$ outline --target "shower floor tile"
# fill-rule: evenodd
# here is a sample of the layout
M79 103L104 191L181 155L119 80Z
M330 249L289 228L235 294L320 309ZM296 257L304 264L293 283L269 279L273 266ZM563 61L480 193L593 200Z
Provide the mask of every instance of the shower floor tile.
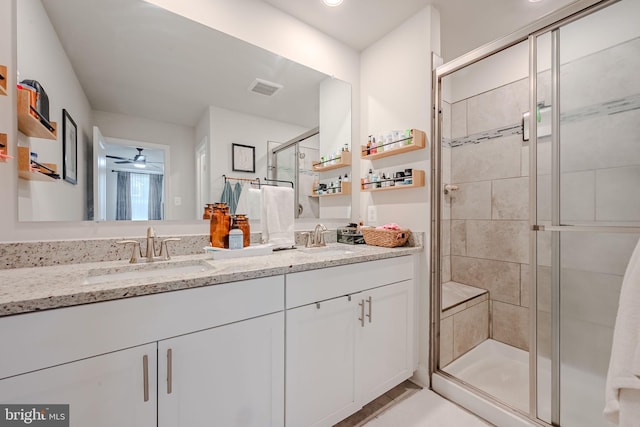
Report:
M490 394L502 402L526 412L529 406L529 356L527 352L494 340L489 339L482 343L442 369L442 370L467 383Z

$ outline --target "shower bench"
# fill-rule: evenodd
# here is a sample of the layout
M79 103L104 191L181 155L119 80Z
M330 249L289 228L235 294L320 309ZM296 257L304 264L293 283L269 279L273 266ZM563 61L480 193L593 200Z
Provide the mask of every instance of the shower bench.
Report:
M442 283L442 309L440 317L441 328L440 345L440 368L444 367L482 342L489 338L489 292L484 289L452 281Z

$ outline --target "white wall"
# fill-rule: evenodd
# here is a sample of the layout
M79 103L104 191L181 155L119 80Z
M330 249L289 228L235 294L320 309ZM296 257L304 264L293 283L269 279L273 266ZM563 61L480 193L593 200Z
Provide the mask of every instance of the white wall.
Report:
M431 52L439 54L439 15L437 10L428 6L376 43L361 53L361 67L361 144L367 134L378 134L389 130L415 128L424 130L429 140L432 126L431 113ZM395 222L416 232L424 232L424 246L429 249L430 187L429 141L426 149L372 161L355 161L353 169L354 186L359 189L359 181L371 165L379 170L399 170L409 167L426 171L426 187L374 193L362 193L356 191L361 201L360 210L355 213L366 222L368 207L373 205L377 212L377 220L375 225ZM430 253L427 248L419 258L419 266L416 270L418 310L418 369L415 380L428 386L430 380L428 371L429 351L429 261ZM353 149L357 159L360 155L358 146Z
M431 51L438 52L439 47L432 45L432 32L437 32L437 11L428 6L382 39L364 51L361 56L361 106L362 110L361 135L386 133L391 130L415 128L425 131L428 139L431 132L430 108L431 102ZM426 186L422 188L374 193L362 193L360 215L366 224L368 205L377 208L377 225L394 222L417 231L429 231L429 181ZM353 178L357 183L368 169L391 171L411 168L425 170L429 177L429 147L425 149L402 155L389 157L371 162L363 161L358 175Z
M31 151L37 152L39 162L57 164L58 172L62 177L62 108L66 109L78 126L78 145L77 186L62 180L53 183L22 180L18 181L19 218L23 221L45 221L59 219L73 221L86 219L86 200L88 184L87 165L82 161L90 147L91 136L90 113L90 106L63 48L40 1L36 0L21 0L18 9L18 49L20 53L18 60L18 70L20 74L20 80L31 79L39 81L45 89L49 98L50 120L58 123L58 136L57 141L30 138L21 133L17 136L20 145L30 147Z
M15 22L12 18L15 14L16 4L15 0L0 2L0 64L6 65L8 70L7 80L8 96L0 96L0 133L7 133L9 142L8 147L9 155L16 156L17 152L15 145L17 130L17 118L15 94L16 75L15 70L16 63L15 46ZM5 163L0 162L0 197L3 201L0 207L0 239L6 240L17 219L17 160L11 160Z
M211 166L212 175L211 180L211 202L219 201L224 185L223 174L233 177L246 178L252 178L259 177L262 181L267 175L267 141L285 142L305 132L309 129L295 125L237 112L217 107L210 107L211 127L210 149L212 161ZM232 153L232 143L255 146L255 157L256 169L255 173L232 171L231 159Z
M196 198L195 189L195 148L197 140L195 128L191 127L130 116L99 111L93 111L92 118L93 124L98 127L106 138L116 138L162 145L169 147L169 167L165 174L165 184L167 189L165 204L165 214L167 219L174 220L196 220L195 211ZM181 201L180 205L175 204L175 197L179 197Z

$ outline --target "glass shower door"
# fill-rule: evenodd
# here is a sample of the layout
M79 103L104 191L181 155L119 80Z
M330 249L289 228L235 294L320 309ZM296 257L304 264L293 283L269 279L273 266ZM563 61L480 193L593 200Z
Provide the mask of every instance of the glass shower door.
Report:
M537 337L538 349L537 385L538 389L537 416L546 421L566 427L607 426L603 415L605 386L622 278L630 256L640 236L640 84L636 71L640 66L640 29L635 21L640 12L640 3L633 0L623 0L537 37L538 66L537 71L538 134L537 139L537 223L542 229L536 233L537 249ZM548 109L551 133L546 137L543 123ZM545 60L549 66L548 81L545 76ZM549 367L545 370L545 356Z

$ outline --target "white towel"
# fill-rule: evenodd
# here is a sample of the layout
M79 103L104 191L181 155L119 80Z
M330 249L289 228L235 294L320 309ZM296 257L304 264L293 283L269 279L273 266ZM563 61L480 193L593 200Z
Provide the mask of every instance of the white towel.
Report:
M262 243L274 244L274 248L292 247L295 243L294 232L294 190L290 188L269 186L265 186L261 189L262 193L262 211L261 216L262 238Z
M236 209L236 213L242 214L246 214L250 220L260 220L261 216L261 191L252 187L250 183L245 183L240 194L240 197Z
M617 425L624 426L638 426L640 422L640 393L636 392L640 389L640 240L631 257L624 276L621 291L614 332L612 350L607 378L605 394L606 402L604 413L607 419Z

